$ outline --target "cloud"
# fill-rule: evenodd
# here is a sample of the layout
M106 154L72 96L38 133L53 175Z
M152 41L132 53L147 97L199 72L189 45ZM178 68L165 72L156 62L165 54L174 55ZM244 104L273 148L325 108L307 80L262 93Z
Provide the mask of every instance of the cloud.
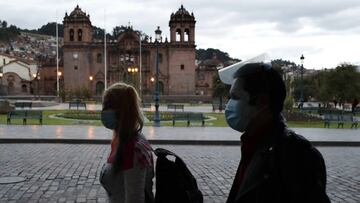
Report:
M154 36L154 31L159 24L163 32L163 35L169 37L169 30L168 23L171 13L177 11L182 3L189 12L194 12L196 20L196 43L199 48L217 48L227 52L233 57L244 59L258 54L264 51L268 51L275 57L282 58L296 62L302 53L306 55L306 62L309 67L335 66L340 61L359 61L357 49L360 45L360 39L357 35L360 31L360 25L358 21L360 17L360 0L305 0L301 1L285 0L243 0L239 1L231 0L197 0L193 1L187 0L109 0L105 1L95 0L37 0L28 1L22 0L0 1L1 11L1 20L7 20L9 24L14 24L23 28L36 29L50 21L56 21L56 10L58 14L58 22L62 21L66 10L69 14L78 3L82 10L90 14L92 24L98 27L104 27L104 9L105 11L107 32L111 32L113 27L120 25L127 25L129 21L135 29L139 29L150 35Z

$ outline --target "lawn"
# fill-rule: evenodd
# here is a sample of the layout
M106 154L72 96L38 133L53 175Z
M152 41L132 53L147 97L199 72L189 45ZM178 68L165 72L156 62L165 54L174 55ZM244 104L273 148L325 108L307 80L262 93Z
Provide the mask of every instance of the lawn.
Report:
M43 110L43 125L90 125L101 126L100 116L99 111L71 110ZM205 126L218 127L228 127L228 126L225 120L224 113L205 113L206 120L205 122ZM292 128L324 128L324 122L320 120L313 121L288 121L287 125ZM172 126L171 112L161 112L161 126ZM145 126L152 126L153 124L152 120L153 116L153 112L145 111L144 114L147 118L147 121L145 122ZM176 127L186 127L187 123L184 121L176 121ZM6 115L2 114L0 117L0 124L6 124ZM22 125L22 121L20 119L12 120L12 124L18 125ZM26 124L39 124L38 120L31 119ZM191 123L191 126L201 126L201 122ZM350 124L345 124L344 128L350 128ZM337 128L337 125L333 124L330 128Z

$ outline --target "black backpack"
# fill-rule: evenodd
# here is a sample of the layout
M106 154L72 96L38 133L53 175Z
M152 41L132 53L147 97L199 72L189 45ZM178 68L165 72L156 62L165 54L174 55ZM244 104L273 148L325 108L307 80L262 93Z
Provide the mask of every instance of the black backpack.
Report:
M198 188L196 180L191 173L182 159L174 153L165 149L157 148L154 152L157 157L155 173L156 177L156 184L155 203L203 203L203 196L201 192ZM174 156L176 161L169 160L166 156Z

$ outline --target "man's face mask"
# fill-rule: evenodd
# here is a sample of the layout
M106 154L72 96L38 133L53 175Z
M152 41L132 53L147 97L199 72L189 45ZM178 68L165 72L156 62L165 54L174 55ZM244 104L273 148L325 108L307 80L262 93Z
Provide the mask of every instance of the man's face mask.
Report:
M101 120L104 126L109 129L113 130L116 129L116 128L118 124L117 118L116 116L116 112L111 110L106 110L101 112Z
M225 114L226 120L229 126L233 129L240 132L244 132L252 119L254 118L257 112L257 107L249 104L250 98L249 94L243 89L242 80L237 78L234 82L230 91L232 97L227 104L225 110Z

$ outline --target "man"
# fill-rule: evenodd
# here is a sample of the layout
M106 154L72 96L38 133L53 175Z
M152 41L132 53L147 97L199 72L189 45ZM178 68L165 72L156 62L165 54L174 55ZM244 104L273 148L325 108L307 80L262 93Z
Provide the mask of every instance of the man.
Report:
M283 121L281 114L286 93L284 82L279 74L267 64L259 62L259 63L241 62L219 71L220 80L227 84L231 84L230 95L230 99L225 110L225 115L228 125L235 130L243 133L241 137L241 160L228 198L226 203L260 203L264 202L289 203L295 202L300 203L317 202L315 203L331 202L326 194L326 170L323 158L319 151L312 146L309 141L302 137L287 129Z

